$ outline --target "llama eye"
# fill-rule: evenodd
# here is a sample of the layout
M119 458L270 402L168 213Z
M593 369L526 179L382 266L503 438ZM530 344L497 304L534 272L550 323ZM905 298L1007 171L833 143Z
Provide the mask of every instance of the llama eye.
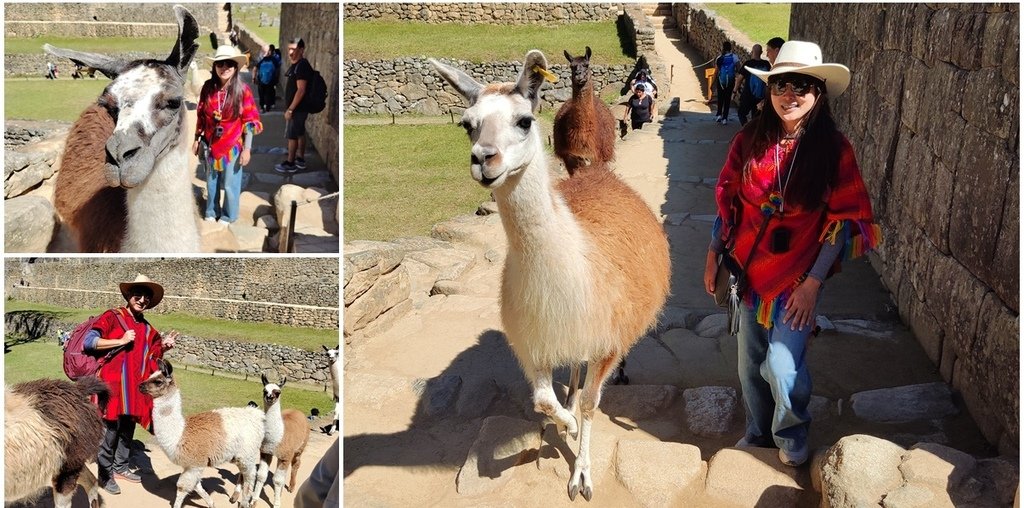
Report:
M531 117L522 117L515 123L518 127L525 130L529 130L532 125L534 119Z
M182 98L174 98L172 99L168 99L166 103L166 109L179 109L182 103Z
M473 129L471 123L467 120L463 120L460 124L466 131L468 135L469 134L471 133Z

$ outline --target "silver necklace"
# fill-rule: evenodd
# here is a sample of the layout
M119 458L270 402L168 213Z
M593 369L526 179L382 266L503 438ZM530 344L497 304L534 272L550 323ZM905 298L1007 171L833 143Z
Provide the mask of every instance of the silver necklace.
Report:
M780 167L779 147L781 144L781 139L777 139L774 152L774 158L776 175L777 187L779 191L780 199L779 212L781 215L784 211L784 196L792 175L795 160L799 147L799 143L795 141L796 145L794 148L785 182L782 181Z

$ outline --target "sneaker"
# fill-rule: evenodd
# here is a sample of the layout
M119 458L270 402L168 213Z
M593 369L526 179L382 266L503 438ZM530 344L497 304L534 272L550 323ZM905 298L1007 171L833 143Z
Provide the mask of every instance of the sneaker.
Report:
M721 115L716 115L714 121L717 123L721 121L722 117Z
M218 219L217 222L218 224L227 225L231 224L232 223L224 219Z
M297 166L293 163L288 161L284 161L274 166L276 172L289 174L294 173L298 170Z
M294 162L295 166L300 170L302 170L306 169L306 163L303 157L297 157Z
M102 484L103 489L107 491L108 493L112 494L117 495L121 493L121 489L113 478L111 478Z
M118 471L114 472L114 478L126 481L132 483L141 483L141 478L139 475L128 470L123 471Z
M803 448L794 452L788 452L782 449L779 449L779 458L782 463L788 466L797 467L805 463L808 458L808 449L805 445Z
M723 118L720 120L720 124L722 125L726 125L727 123L727 118Z
M203 221L204 220L206 222L214 222L217 220L213 217L204 217Z

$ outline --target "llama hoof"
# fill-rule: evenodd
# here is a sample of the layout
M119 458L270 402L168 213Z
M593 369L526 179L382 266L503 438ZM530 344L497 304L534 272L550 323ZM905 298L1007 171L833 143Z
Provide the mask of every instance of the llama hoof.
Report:
M593 492L593 485L592 485L589 477L589 473L584 473L581 469L577 469L574 473L568 485L568 492L570 500L574 501L578 494L582 494L583 496L588 502L592 500Z

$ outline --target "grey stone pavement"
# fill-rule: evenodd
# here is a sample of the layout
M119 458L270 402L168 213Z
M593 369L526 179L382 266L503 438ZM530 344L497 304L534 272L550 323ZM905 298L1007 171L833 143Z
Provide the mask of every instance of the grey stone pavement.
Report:
M674 70L670 90L658 99L668 114L618 143L614 170L640 193L663 222L671 244L673 274L670 297L658 328L640 340L627 357L628 386L608 386L594 422L591 445L595 486L593 506L819 506L821 482L808 467L792 468L780 465L774 449L731 448L743 434L743 412L736 375L736 340L724 332L725 317L702 289L703 266L715 209L713 189L737 122L723 126L713 122L714 112L703 102L703 69L690 69L700 59L668 32L658 31L655 45L664 65ZM572 506L565 491L578 443L555 436L532 409L531 392L503 337L497 295L506 241L497 215L459 217L435 226L435 236L449 240L456 251L471 253L474 261L458 279L457 290L438 291L432 280L412 274L413 310L381 334L345 345L344 472L345 504L352 506ZM809 345L808 360L814 385L810 444L818 456L844 436L868 433L905 447L921 442L938 443L980 456L994 456L955 394L951 394L911 333L897 319L887 292L866 259L845 263L843 272L827 282L819 311L827 328ZM569 374L562 369L555 378L563 389Z

